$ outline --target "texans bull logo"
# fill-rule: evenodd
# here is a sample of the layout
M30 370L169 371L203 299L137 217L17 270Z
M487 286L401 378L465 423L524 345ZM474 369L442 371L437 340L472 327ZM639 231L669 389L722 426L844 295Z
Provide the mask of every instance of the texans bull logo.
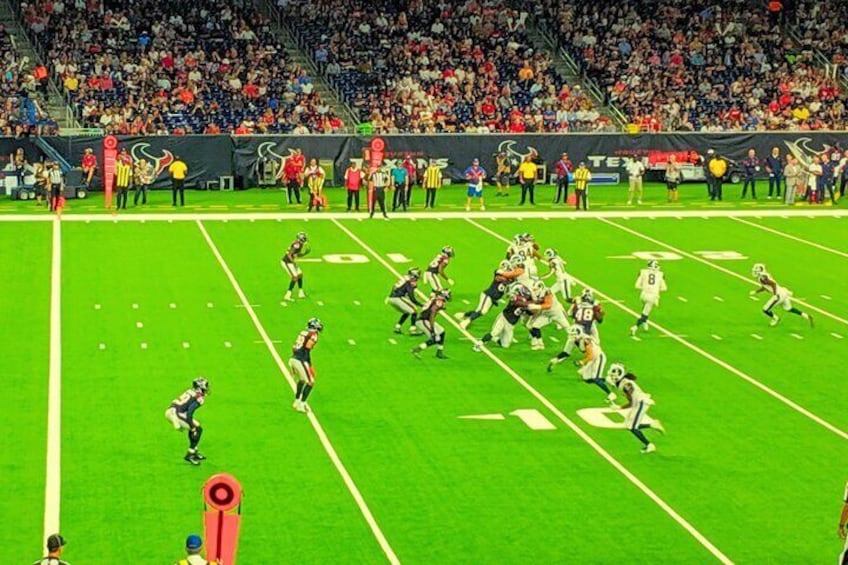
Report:
M252 167L251 176L255 178L259 177L259 166L263 161L272 160L277 160L279 164L277 175L278 178L282 178L284 166L287 160L295 154L295 149L289 148L288 155L281 155L275 151L276 142L262 142L257 149L257 158Z
M498 153L506 153L507 157L511 163L516 166L522 162L527 156L534 157L538 155L538 151L532 146L527 146L527 153L522 153L515 149L516 141L512 140L508 140L506 141L502 141L498 146Z
M153 164L154 170L154 178L157 177L171 165L175 161L173 153L163 148L161 156L155 156L148 151L150 143L138 143L131 146L130 153L133 160L144 159Z
M835 148L827 143L822 143L822 148L817 150L810 147L810 143L812 143L812 139L807 137L803 137L792 141L786 141L784 142L789 150L798 160L802 166L807 167L812 163L812 156L817 155L825 154L829 157Z

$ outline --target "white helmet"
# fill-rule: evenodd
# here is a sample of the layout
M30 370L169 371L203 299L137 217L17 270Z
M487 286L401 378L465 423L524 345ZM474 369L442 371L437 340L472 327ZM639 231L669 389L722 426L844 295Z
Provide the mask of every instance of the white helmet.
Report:
M585 288L582 292L580 296L580 300L584 302L588 302L590 303L594 302L594 298L592 290L588 288Z
M650 260L647 265L648 268L652 270L659 270L660 266L659 267L659 262L656 260Z
M558 255L555 249L551 248L549 248L544 251L544 256L549 260L554 259Z
M617 384L624 376L626 374L626 370L625 366L621 363L613 363L609 368L607 375L607 379Z
M532 283L531 291L535 300L541 300L545 295L547 288L542 280L537 280Z
M569 337L576 341L576 340L581 338L586 335L582 326L575 324L570 326L568 330Z
M753 265L752 271L752 275L756 278L760 277L766 273L766 268L764 264L760 263L757 263Z
M498 270L506 270L510 269L512 263L508 260L501 260L499 264Z

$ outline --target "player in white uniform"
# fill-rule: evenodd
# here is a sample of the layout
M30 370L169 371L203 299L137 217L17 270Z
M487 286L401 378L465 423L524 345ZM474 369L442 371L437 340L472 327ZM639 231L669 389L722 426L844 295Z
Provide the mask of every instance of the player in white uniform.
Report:
M550 271L541 277L544 280L554 275L556 282L550 288L554 294L560 294L565 301L569 303L573 302L572 293L573 281L566 271L566 261L560 257L556 250L549 248L545 250L544 255Z
M791 300L792 292L784 287L780 286L771 275L767 272L764 264L758 263L753 266L752 275L760 285L758 289L750 291L749 295L753 296L761 292L770 292L772 295L763 307L763 312L771 319L770 326L776 326L779 322L780 317L771 310L778 305L786 311L800 316L808 321L811 327L815 324L811 315L793 306Z
M507 258L510 259L514 256L523 254L525 269L529 277L538 277L538 271L535 260L541 258L538 251L539 246L535 241L532 235L528 233L522 233L515 236L507 251Z
M585 383L594 383L606 393L606 400L611 404L615 405L616 395L607 384L604 378L603 373L606 362L606 356L599 343L593 336L586 334L582 326L576 324L571 326L568 333L574 347L585 354L582 359L574 361L574 365L578 368L578 373ZM548 372L552 371L553 367L568 358L570 354L564 351L551 359L548 365Z
M610 368L606 382L624 392L628 402L620 409L628 411L625 417L625 427L643 443L642 453L651 453L656 451L656 446L646 438L641 430L645 428L652 428L664 434L665 430L662 424L659 420L648 418L647 412L655 403L649 394L645 393L636 383L637 377L632 373L626 372L624 365L615 362Z
M659 305L660 297L660 293L667 290L664 274L660 269L659 263L655 259L648 262L647 267L640 270L640 273L633 287L640 291L640 299L643 304L642 313L637 319L635 324L630 328L630 334L635 337L638 329L648 330L648 318L653 308Z
M848 532L846 529L846 522L848 522L848 483L846 485L843 497L843 505L840 516L839 522L838 533L839 537L846 541L844 545L843 550L840 554L838 564L841 565L848 565Z
M553 322L562 329L566 329L570 327L565 310L552 291L546 287L541 280L536 280L531 288L532 296L532 301L527 309L531 316L526 325L530 332L531 350L541 350L545 348L542 336L541 329Z

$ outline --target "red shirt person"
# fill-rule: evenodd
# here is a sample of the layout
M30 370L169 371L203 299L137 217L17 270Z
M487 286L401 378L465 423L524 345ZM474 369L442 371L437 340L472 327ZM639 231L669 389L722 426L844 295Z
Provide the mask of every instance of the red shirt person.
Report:
M91 148L85 148L81 166L85 180L86 186L90 189L92 180L97 167L97 159Z
M347 191L347 211L350 212L352 207L355 206L355 211L359 211L359 206L360 202L359 195L364 179L363 171L360 167L358 162L354 161L345 172L345 187Z

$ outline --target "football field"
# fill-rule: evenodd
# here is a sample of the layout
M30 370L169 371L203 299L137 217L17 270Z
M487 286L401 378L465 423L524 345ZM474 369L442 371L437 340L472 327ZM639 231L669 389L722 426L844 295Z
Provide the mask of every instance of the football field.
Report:
M837 210L815 213L723 211L709 212L608 213L582 217L554 212L528 213L412 215L387 222L341 215L253 214L70 216L60 222L41 217L0 217L0 238L10 243L0 260L2 326L0 475L10 488L0 507L0 563L25 563L39 555L45 535L59 529L69 542L65 555L71 563L171 563L179 557L186 534L202 531L202 484L212 473L231 472L245 488L238 562L369 563L825 563L835 561L841 542L836 535L848 450L848 416L841 402L841 364L848 342L848 219ZM596 387L584 384L570 362L545 370L568 336L550 325L543 330L546 351L530 351L528 331L516 327L516 344L473 352L471 342L489 331L498 307L462 331L453 314L473 309L516 232L530 232L543 247L557 248L580 289L592 288L607 314L599 329L609 363L622 361L656 402L650 414L662 420L668 433L646 432L659 448L647 456ZM432 347L417 359L409 352L423 338L392 332L398 313L383 302L395 280L410 267L424 268L445 244L456 250L447 272L455 282L444 325L448 360L438 360ZM164 410L199 374L209 379L211 395L196 415L205 429L200 448L209 459L197 468L183 461L187 440L164 419ZM316 379L309 416L292 410L293 384L287 362L294 339L313 315L325 326L313 355ZM647 331L632 339L628 331L642 307L633 281L649 259L659 259L669 285ZM781 323L770 328L750 268L762 261L816 325L777 308ZM307 232L312 252L301 262L307 299L282 301L289 280L278 261L299 230Z

